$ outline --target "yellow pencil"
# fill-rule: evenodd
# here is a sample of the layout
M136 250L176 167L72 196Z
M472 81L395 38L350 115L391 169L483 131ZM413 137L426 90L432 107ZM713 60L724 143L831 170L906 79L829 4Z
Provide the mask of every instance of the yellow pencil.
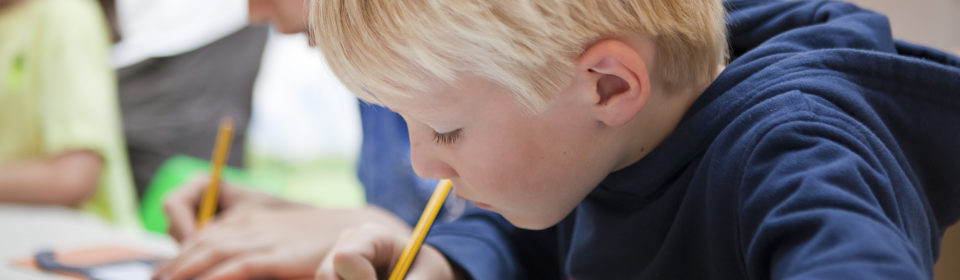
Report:
M232 119L225 118L221 120L212 157L213 158L211 180L206 190L198 212L197 223L197 229L201 228L205 226L213 216L218 202L218 195L221 178L222 169L229 156L229 152L233 136L234 125Z
M451 189L452 184L450 180L441 180L438 184L427 204L427 205L416 225L412 236L402 252L401 256L390 275L389 280L400 280L404 278L409 268L417 254L436 217Z

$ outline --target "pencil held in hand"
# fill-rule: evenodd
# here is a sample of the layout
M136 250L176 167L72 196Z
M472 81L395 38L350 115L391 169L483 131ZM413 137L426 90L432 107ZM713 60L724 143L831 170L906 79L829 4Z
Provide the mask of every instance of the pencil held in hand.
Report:
M436 217L451 189L452 184L450 180L441 180L434 191L414 229L413 235L405 247L399 259L389 277L390 280L400 280L404 278L409 268L417 254Z
M212 173L210 182L205 192L198 212L197 223L197 228L199 229L205 226L213 216L217 207L222 169L228 157L233 136L234 126L232 119L228 118L223 118L220 123L215 146L212 158Z

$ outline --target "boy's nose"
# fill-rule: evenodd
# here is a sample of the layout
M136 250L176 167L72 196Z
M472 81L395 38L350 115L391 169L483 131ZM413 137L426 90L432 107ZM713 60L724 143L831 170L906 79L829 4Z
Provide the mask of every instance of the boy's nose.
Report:
M441 148L430 139L426 141L418 141L411 138L411 159L414 172L419 176L424 178L443 179L455 178L459 175L454 168L440 157Z

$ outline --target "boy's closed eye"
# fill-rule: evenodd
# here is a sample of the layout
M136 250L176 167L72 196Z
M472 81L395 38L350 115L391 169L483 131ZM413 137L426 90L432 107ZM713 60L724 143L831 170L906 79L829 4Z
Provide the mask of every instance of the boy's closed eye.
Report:
M452 131L444 133L441 133L434 131L434 139L435 143L439 144L448 145L455 143L462 135L462 129L457 129Z

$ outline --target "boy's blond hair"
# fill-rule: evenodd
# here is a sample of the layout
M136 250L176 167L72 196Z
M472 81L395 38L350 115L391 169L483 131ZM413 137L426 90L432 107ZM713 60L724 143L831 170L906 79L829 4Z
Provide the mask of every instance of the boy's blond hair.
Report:
M574 60L592 43L605 38L641 32L651 35L656 47L655 53L656 69L649 70L669 86L693 85L713 78L727 55L725 12L721 0L313 0L311 11L311 27L332 70L352 92L365 101L378 104L377 96L388 95L410 96L413 92L424 91L428 81L453 82L459 73L469 72L497 82L513 92L521 104L534 111L541 108L570 81Z

